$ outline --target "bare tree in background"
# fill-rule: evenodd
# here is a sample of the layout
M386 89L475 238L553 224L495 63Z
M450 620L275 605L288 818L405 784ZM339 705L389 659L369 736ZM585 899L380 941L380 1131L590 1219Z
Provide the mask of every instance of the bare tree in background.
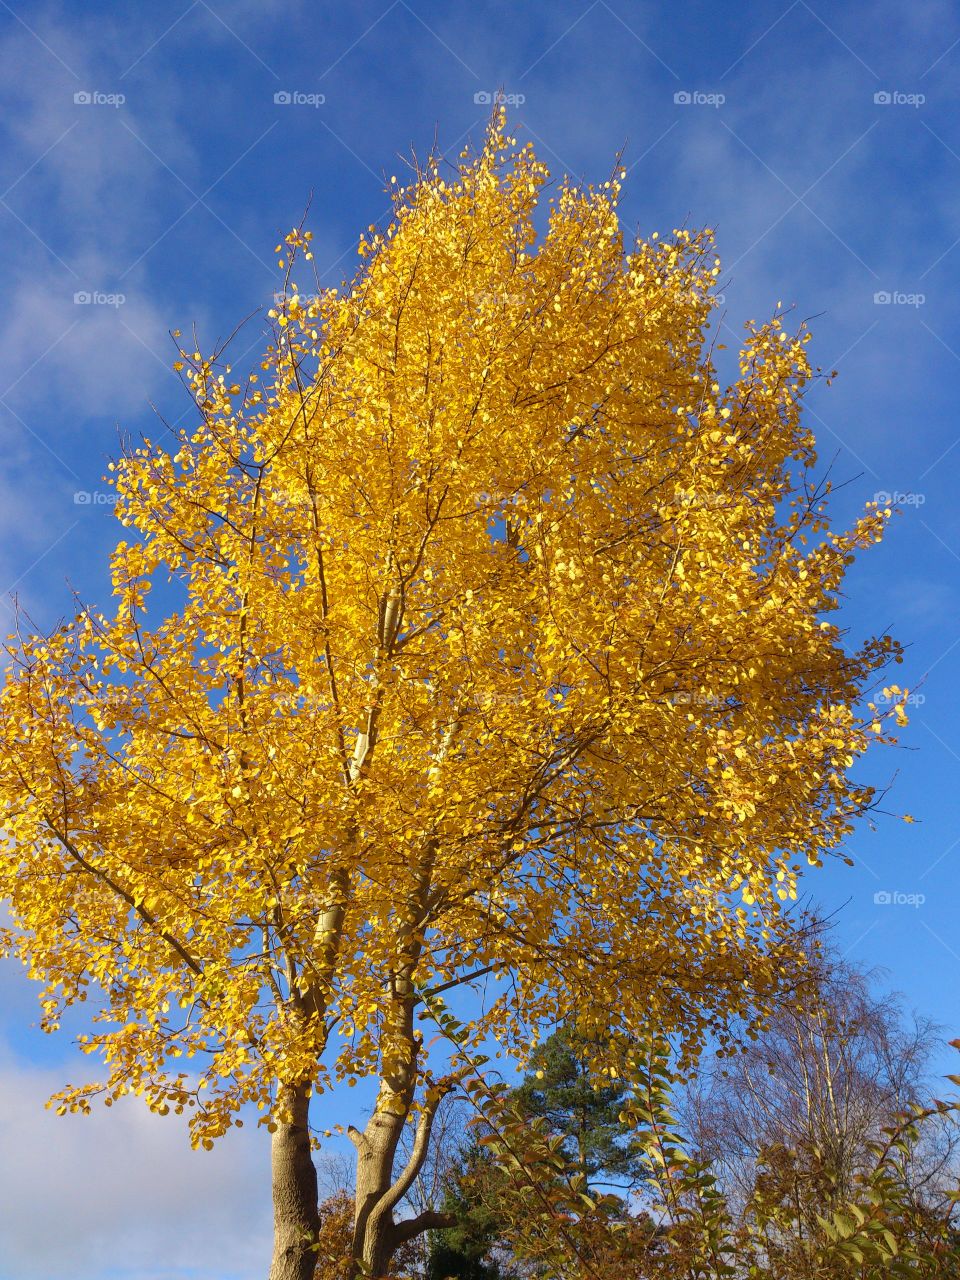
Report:
M830 1213L850 1195L856 1178L871 1165L870 1143L882 1138L883 1129L921 1097L929 1096L931 1058L940 1042L940 1029L932 1021L906 1014L898 995L877 991L879 974L846 962L828 942L808 942L810 981L776 1011L766 1030L739 1055L715 1060L684 1093L683 1122L695 1146L713 1165L732 1210L742 1208L756 1189L792 1208L799 1236L811 1238L817 1233L816 1216ZM945 1208L951 1172L956 1186L958 1134L954 1118L945 1115L924 1129L925 1136L911 1157L909 1184L918 1206L937 1214Z

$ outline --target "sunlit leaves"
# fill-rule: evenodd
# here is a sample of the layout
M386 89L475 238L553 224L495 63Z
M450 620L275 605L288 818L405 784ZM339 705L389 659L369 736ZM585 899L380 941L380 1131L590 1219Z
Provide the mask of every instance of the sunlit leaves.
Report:
M785 965L778 911L795 895L798 869L836 849L872 796L848 777L854 761L904 710L899 690L884 714L856 710L876 671L899 652L886 636L849 654L829 617L853 553L880 538L886 515L871 508L849 533L831 531L802 407L808 333L789 333L784 315L747 330L736 383L722 388L709 351L709 324L718 268L710 234L681 230L625 249L617 208L620 182L552 187L531 146L517 147L496 122L479 156L465 155L451 178L433 161L395 198L392 222L362 240L360 272L342 291L309 284L309 234L295 230L278 249L284 280L259 381L184 342L177 362L196 403L196 422L174 442L146 443L116 464L117 514L127 532L113 554L113 609L85 612L49 637L14 640L2 707L0 783L6 837L0 880L20 933L10 943L45 983L50 1022L91 983L104 1002L89 1048L108 1063L107 1097L138 1090L159 1106L191 1106L196 1141L210 1141L248 1100L272 1117L276 1080L385 1078L389 1107L418 1068L409 1012L419 992L479 971L492 976L458 1053L492 1036L522 1055L538 1027L568 1012L631 1033L652 1021L695 1051L708 1031L770 999Z

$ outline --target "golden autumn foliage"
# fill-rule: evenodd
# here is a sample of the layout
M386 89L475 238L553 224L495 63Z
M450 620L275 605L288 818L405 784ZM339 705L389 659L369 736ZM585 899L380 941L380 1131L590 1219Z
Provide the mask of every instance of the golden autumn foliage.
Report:
M273 1125L284 1117L283 1089L374 1076L382 1082L373 1123L395 1128L442 1093L413 1020L427 993L490 974L460 1047L467 1056L492 1039L521 1053L538 1030L571 1013L629 1038L652 1024L696 1049L709 1029L771 998L784 957L780 908L793 897L799 869L833 851L872 799L848 774L867 744L890 735L858 702L897 647L885 636L849 653L831 616L853 553L879 539L888 513L871 507L849 532L830 529L802 407L808 333L789 334L782 315L748 329L733 385L720 386L708 333L718 265L709 233L680 232L625 247L617 212L620 176L598 187L556 186L529 146L518 147L497 114L480 154L465 154L448 180L432 160L396 198L391 226L361 242L362 267L349 287L306 293L310 235L295 230L280 253L287 284L259 381L190 349L180 353L199 419L172 444L149 442L116 464L117 516L127 532L112 556L113 607L85 610L49 635L13 640L0 717L0 785L4 830L0 890L13 915L3 941L43 983L46 1025L57 1027L64 1007L95 992L97 1029L82 1045L105 1060L105 1100L135 1090L157 1110L190 1108L193 1142L208 1145L252 1102ZM61 1106L84 1109L97 1086L66 1091Z

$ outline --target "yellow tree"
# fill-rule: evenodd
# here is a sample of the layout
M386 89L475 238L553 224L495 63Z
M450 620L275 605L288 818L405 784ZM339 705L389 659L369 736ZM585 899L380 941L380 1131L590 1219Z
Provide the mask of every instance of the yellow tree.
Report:
M833 850L872 797L848 778L852 761L886 726L858 713L859 697L897 647L885 636L849 653L830 614L854 551L879 539L887 512L869 508L849 532L831 532L801 411L807 333L787 334L781 315L748 330L734 384L720 388L707 335L718 265L708 232L624 245L617 212L621 173L596 188L560 183L549 198L546 169L495 117L479 154L465 153L447 179L433 160L397 195L390 227L360 242L361 268L350 287L301 294L294 279L309 257L309 233L293 231L280 251L286 285L260 375L238 380L217 353L180 352L199 417L172 445L147 443L116 464L117 515L129 533L112 554L113 609L85 609L51 634L14 639L0 717L3 830L0 888L13 918L3 941L42 983L46 1027L91 990L100 1002L84 1049L104 1059L104 1081L58 1094L61 1110L138 1092L154 1110L189 1111L193 1143L207 1147L253 1104L272 1133L276 1241L271 1280L308 1280L318 1224L308 1118L310 1097L343 1081L379 1080L376 1103L357 1144L355 1262L382 1276L395 1249L437 1219L396 1215L422 1160L436 1107L487 1044L518 1052L562 1017L623 1044L651 1025L695 1051L709 1029L768 1004L788 950L779 915L801 867ZM417 1015L480 974L488 978L452 1049L428 1053Z

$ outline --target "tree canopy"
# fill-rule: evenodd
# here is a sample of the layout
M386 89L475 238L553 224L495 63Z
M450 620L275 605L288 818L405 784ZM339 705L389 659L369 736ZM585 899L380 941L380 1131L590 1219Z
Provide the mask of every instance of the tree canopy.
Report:
M44 1024L55 1029L66 1006L96 991L98 1029L82 1045L105 1061L104 1081L64 1092L63 1109L136 1091L156 1110L190 1110L193 1142L207 1146L253 1103L274 1132L279 1213L306 1214L283 1248L316 1230L307 1208L309 1095L367 1075L379 1080L378 1103L358 1143L357 1247L375 1271L403 1238L393 1219L441 1096L493 1042L522 1056L534 1037L567 1018L602 1038L613 1071L623 1045L651 1025L695 1051L732 1016L768 1006L792 948L780 923L802 867L834 851L873 797L849 772L869 743L890 734L859 701L897 647L886 635L850 652L832 615L853 554L878 540L889 512L871 506L849 531L832 530L800 401L810 376L805 328L790 334L782 314L747 330L735 381L720 386L709 328L719 264L709 234L682 229L626 247L617 212L622 173L595 188L550 178L530 146L517 146L498 110L480 152L464 154L449 177L432 158L396 196L391 224L361 240L359 273L345 289L305 289L310 233L297 228L279 248L285 287L259 377L185 344L177 360L198 409L191 427L128 451L112 469L124 538L112 553L112 607L84 608L49 634L15 638L0 706L1 893L13 914L2 940L43 984ZM487 977L455 1048L428 1055L415 1017L441 1010L442 992ZM422 1138L404 1172L392 1169L403 1125L419 1116ZM885 717L903 715L896 686Z

